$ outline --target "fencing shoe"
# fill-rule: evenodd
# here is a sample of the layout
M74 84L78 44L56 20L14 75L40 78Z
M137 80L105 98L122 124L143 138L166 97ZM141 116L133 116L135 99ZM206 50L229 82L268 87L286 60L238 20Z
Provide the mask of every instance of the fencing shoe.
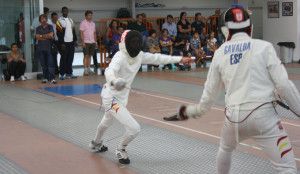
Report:
M130 161L127 155L127 153L125 149L117 149L116 151L116 155L119 160L120 163L123 164L130 164Z
M97 143L93 141L91 141L90 145L89 143L89 148L97 151L98 152L103 152L108 150L108 148L102 144L102 140L100 143Z

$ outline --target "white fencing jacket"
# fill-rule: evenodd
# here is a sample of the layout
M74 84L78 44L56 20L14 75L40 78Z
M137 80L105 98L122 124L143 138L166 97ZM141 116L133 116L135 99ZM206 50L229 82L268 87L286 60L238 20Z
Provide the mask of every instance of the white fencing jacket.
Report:
M120 49L115 55L112 60L108 67L105 71L106 82L105 87L106 89L102 91L102 97L106 98L107 97L114 97L118 100L126 107L128 101L128 97L131 87L131 85L142 63L143 64L155 64L155 65L175 63L180 62L182 56L172 56L159 54L145 53L141 51L135 58L131 58L125 48L125 44L121 42L119 45ZM126 86L123 90L119 91L115 90L113 86L111 86L111 81L118 78L123 78L126 82Z
M300 99L298 91L292 82L288 79L288 75L283 65L277 56L274 48L271 43L261 40L251 38L245 33L237 33L233 35L231 40L224 43L215 53L209 70L202 97L201 98L198 107L202 112L206 112L210 109L217 97L223 82L225 86L226 93L225 98L226 107L228 107L245 103L262 103L274 101L274 89L276 88L282 97L293 111L300 114Z

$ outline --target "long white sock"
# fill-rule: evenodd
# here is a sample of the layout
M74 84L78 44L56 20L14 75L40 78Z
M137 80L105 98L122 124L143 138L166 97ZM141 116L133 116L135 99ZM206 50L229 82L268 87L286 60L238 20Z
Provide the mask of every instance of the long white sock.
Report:
M126 134L124 134L121 142L118 148L119 149L125 149L126 147L136 136L130 135L126 132L124 133Z
M230 152L225 152L221 150L219 150L217 154L217 173L220 174L228 174L231 166L231 159L232 153Z
M99 124L97 128L97 130L96 135L94 140L96 143L100 143L101 140L103 135L107 129L108 127L101 124Z

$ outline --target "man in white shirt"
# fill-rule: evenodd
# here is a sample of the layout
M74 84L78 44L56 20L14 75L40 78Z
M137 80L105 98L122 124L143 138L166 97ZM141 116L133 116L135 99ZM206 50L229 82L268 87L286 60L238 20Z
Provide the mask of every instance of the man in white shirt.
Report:
M75 31L75 27L74 22L71 18L68 17L68 8L63 6L62 11L62 16L58 20L56 28L57 28L57 33L59 45L59 49L61 54L60 67L60 80L64 80L66 76L66 78L77 78L77 76L74 76L72 66L74 57L75 47L78 47L77 38Z

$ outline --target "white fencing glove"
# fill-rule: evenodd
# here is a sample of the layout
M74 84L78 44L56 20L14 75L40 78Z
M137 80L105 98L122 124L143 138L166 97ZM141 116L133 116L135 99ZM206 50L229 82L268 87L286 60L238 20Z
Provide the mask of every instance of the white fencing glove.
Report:
M115 79L111 81L111 85L115 87L114 88L118 91L120 91L124 89L126 85L126 81L122 78L119 78Z
M184 105L180 106L180 107L177 112L177 116L179 120L185 120L189 118L190 117L196 118L197 117L201 117L204 113L205 112L201 111L199 105L191 105L187 106Z

